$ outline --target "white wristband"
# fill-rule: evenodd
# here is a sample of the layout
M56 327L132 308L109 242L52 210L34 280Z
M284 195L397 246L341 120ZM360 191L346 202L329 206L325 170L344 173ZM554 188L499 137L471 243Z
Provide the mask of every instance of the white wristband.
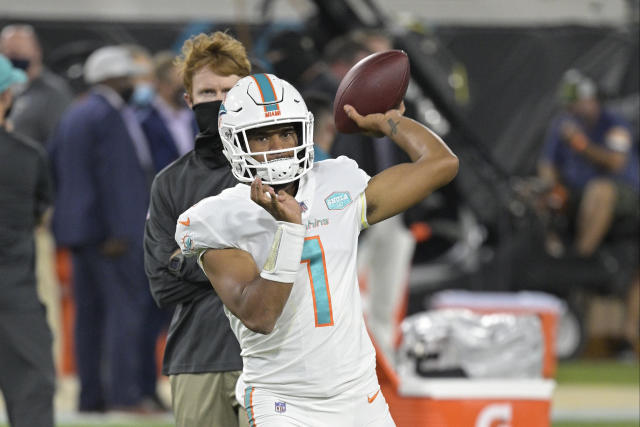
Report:
M304 225L286 222L282 221L278 221L278 226L270 252L260 274L263 278L268 280L286 283L293 283L296 277L300 264L304 241L305 229Z

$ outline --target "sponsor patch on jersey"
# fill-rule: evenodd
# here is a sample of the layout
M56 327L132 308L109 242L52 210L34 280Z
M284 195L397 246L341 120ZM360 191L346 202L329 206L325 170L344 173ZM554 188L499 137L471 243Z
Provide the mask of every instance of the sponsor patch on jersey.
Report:
M286 403L281 401L276 401L275 404L275 412L278 413L285 413L286 411Z
M325 202L329 210L339 210L343 209L351 203L352 199L349 192L341 191L339 192L332 192L329 196L325 198Z

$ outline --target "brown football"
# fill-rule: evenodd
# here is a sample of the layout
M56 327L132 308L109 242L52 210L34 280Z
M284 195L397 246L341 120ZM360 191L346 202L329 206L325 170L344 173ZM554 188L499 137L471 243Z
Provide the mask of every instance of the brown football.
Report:
M383 113L398 106L404 97L410 78L410 69L408 55L402 50L390 50L370 55L355 64L346 74L339 85L334 101L334 119L337 130L342 133L356 133L360 129L345 113L343 108L345 104L351 105L362 115L377 113Z

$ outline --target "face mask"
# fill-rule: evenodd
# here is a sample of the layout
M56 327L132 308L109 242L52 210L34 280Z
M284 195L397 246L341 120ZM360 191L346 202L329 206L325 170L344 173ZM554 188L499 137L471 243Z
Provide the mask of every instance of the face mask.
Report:
M10 58L11 64L12 62L13 67L20 69L26 72L29 67L30 63L30 59L20 58Z
M217 133L218 125L218 115L222 101L216 100L218 101L212 101L200 103L193 106L193 110L195 115L198 126L200 132L204 132L208 131L211 133Z
M132 101L135 105L140 106L148 106L152 101L155 95L155 91L153 85L147 83L143 83L135 86L132 96Z

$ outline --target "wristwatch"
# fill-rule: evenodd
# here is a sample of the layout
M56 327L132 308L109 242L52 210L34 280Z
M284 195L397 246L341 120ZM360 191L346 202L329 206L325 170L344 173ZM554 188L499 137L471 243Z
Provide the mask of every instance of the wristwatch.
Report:
M170 271L175 274L181 274L184 267L185 262L185 258L183 254L182 253L178 253L170 258L168 266L169 271Z

